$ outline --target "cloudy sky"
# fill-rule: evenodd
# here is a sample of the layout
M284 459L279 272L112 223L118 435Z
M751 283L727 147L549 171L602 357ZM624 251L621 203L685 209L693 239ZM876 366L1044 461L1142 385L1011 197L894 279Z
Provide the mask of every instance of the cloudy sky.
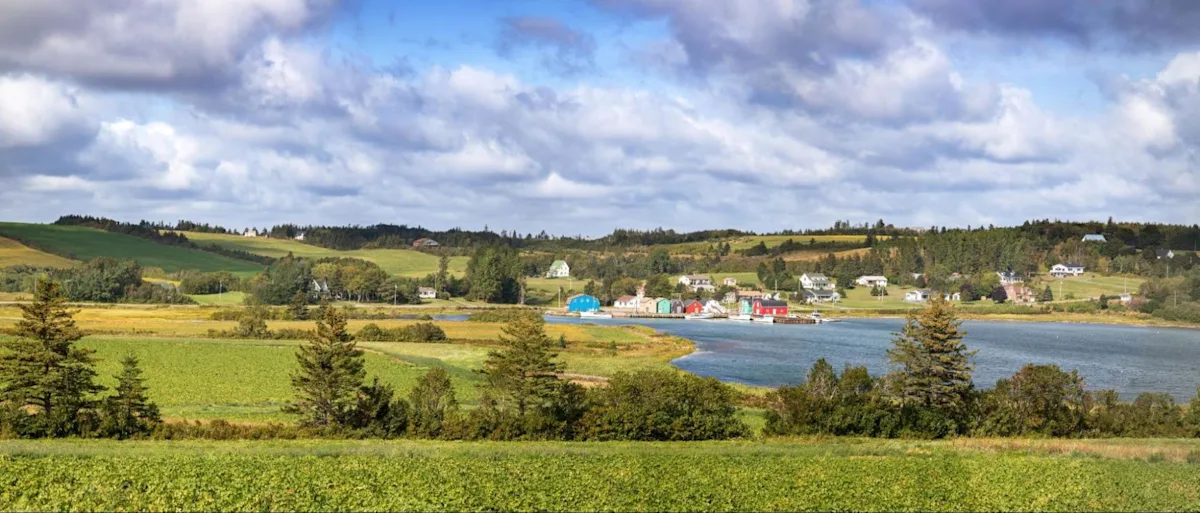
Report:
M0 220L49 221L69 212L129 220L198 220L238 227L279 223L380 223L597 235L618 227L782 229L829 226L834 220L886 220L902 226L1012 224L1031 218L1156 220L1192 224L1200 215L1200 1L1010 0L1006 2L954 0L441 0L436 2L361 0L6 0L0 3Z

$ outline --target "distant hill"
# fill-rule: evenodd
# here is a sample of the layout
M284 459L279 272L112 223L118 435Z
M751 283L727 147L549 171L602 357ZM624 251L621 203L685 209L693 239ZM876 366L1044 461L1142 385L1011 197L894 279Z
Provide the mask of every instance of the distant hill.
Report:
M226 271L246 275L262 271L264 265L188 248L159 244L147 239L82 227L38 224L0 223L0 236L27 242L44 252L70 256L80 261L100 257L135 260L145 267L158 267L168 273L188 269L207 272ZM63 258L59 262L70 261Z
M389 274L407 277L421 277L437 271L438 256L413 250L401 249L377 249L337 250L320 247L294 240L281 238L245 237L238 235L192 232L182 232L189 240L201 245L214 244L225 248L245 251L256 254L277 258L282 257L290 252L297 257L317 259L327 257L337 257L358 258L374 262ZM451 257L449 268L451 274L462 276L465 272L468 257Z
M27 266L63 268L73 267L78 262L31 248L11 239L0 237L0 268L23 265Z

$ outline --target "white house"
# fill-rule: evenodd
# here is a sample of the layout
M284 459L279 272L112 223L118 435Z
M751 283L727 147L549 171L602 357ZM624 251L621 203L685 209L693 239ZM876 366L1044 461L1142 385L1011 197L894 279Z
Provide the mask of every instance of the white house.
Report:
M259 236L259 232L255 229L253 228L249 228L245 230L244 229L243 236L246 237L253 238Z
M1106 242L1105 236L1101 234L1085 234L1082 239L1083 242Z
M841 299L841 295L834 291L826 289L816 289L814 290L806 290L802 293L802 297L805 303L830 302L834 302Z
M946 301L961 301L961 292L954 292L952 293L944 293L943 296Z
M731 287L735 287L739 284L738 283L737 279L733 277L726 277L723 281L723 285Z
M827 277L822 274L816 273L810 274L806 273L801 276L800 282L803 288L811 290L829 290L834 287Z
M1022 277L1017 273L1010 271L1006 271L1004 272L996 272L1001 286L1004 286L1022 283L1023 281Z
M305 234L301 232L294 237L294 240L300 241L304 241L305 239Z
M1053 265L1050 272L1051 276L1062 278L1063 277L1083 275L1084 269L1082 265L1070 263L1063 264L1063 263Z
M708 275L684 275L679 278L679 283L680 283L688 287L695 292L702 290L706 290L710 291L715 289L712 283L712 278Z
M912 302L922 302L927 301L930 297L930 291L927 289L921 289L917 290L911 290L905 293L904 301Z
M1120 295L1120 301L1123 303L1128 303L1132 301L1132 295L1129 293L1124 293Z
M551 264L546 276L548 278L570 278L570 269L568 264L563 260L556 260Z
M639 299L641 298L629 295L622 295L614 301L613 306L616 308L631 309L635 309L640 305Z
M430 287L418 287L418 297L422 299L436 299L437 294L435 289Z
M868 275L857 277L856 282L858 285L870 287L888 287L888 281L886 277L882 276Z

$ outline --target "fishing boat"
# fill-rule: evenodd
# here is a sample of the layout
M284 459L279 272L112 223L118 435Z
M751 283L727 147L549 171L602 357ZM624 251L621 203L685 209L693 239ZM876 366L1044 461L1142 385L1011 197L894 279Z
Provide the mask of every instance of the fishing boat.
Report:
M587 311L583 312L580 312L580 318L599 319L611 319L613 318L612 314L608 313L601 312L595 311Z
M819 311L815 310L810 314L810 318L818 324L825 323L833 322L837 322L837 319L832 319L826 318L821 315Z
M752 322L769 323L775 323L775 317L768 315L766 316L762 316L752 317Z
M687 314L683 317L687 320L700 320L711 319L715 316L711 313L697 313L693 314Z
M747 314L738 314L736 315L731 315L727 318L731 321L740 322L750 322L753 320L751 315Z

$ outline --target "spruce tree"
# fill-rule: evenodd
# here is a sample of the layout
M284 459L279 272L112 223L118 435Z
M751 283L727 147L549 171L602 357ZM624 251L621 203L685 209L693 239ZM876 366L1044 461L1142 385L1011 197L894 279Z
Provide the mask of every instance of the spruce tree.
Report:
M1051 287L1047 285L1039 298L1039 301L1044 302L1049 302L1054 301L1054 296Z
M117 377L118 382L115 395L106 398L103 408L103 418L100 431L107 436L114 436L123 439L152 431L161 421L158 407L146 397L146 389L137 357L128 354L122 360L122 371Z
M308 316L308 298L306 293L299 289L293 296L288 306L288 313L293 320L307 320Z
M292 375L291 381L296 394L294 402L284 407L285 412L299 415L301 426L339 428L345 426L357 403L358 393L364 382L365 376L362 351L357 349L351 335L347 332L345 316L336 309L323 304L317 313L315 332L309 338L309 343L300 347L296 356L300 369Z
M507 348L502 351L493 351L489 353L483 369L488 387L493 390L498 401L505 406L515 408L518 414L523 416L531 409L546 405L554 398L561 388L556 374L562 366L554 360L557 355L551 351L551 341L544 331L545 321L539 316L532 313L518 316L504 327L500 340Z
M0 355L0 400L11 406L28 410L35 416L34 434L41 436L61 436L86 433L89 429L88 418L94 411L95 402L92 395L104 389L94 382L95 376L93 351L76 347L74 343L83 337L82 332L77 328L57 282L41 279L35 284L34 302L20 307L22 318L12 330L16 338L2 344L5 350Z
M424 375L410 393L409 398L410 407L409 430L412 435L423 438L435 438L442 434L449 419L457 410L458 406L451 380L446 370L441 367L434 367Z
M972 385L973 365L969 362L976 352L969 350L962 340L967 332L960 330L961 322L956 317L953 307L941 294L934 294L925 308L916 313L908 314L904 328L893 341L894 347L888 351L889 362L900 368L893 376L898 388L897 392L902 403L933 408L951 415L960 414L967 405Z

